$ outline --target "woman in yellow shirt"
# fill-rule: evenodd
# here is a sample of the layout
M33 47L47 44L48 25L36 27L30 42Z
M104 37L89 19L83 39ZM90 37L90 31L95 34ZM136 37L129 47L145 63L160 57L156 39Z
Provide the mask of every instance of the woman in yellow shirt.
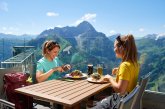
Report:
M109 81L112 85L112 86L116 93L120 93L118 94L113 94L113 95L108 97L104 99L100 102L94 107L91 109L113 109L117 108L119 102L122 96L126 96L126 94L132 91L136 85L137 83L139 72L139 65L137 61L137 49L135 43L135 41L133 35L129 34L128 35L122 36L123 37L118 36L115 41L114 44L114 51L116 55L117 58L121 58L122 61L119 67L112 70L112 74L116 74L116 80L114 80L112 76L108 75L105 76L104 79Z

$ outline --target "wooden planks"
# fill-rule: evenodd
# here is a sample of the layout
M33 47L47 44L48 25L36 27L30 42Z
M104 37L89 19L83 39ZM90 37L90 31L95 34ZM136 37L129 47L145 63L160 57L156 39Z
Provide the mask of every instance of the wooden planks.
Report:
M29 86L24 87L16 89L16 92L20 93L33 97L37 97L43 99L48 100L52 102L58 103L65 106L70 106L70 107L95 94L96 94L101 91L108 87L110 87L110 83L104 84L98 84L90 83L86 80L76 80L73 82L64 81L58 80L50 80L52 81L48 81L36 84Z

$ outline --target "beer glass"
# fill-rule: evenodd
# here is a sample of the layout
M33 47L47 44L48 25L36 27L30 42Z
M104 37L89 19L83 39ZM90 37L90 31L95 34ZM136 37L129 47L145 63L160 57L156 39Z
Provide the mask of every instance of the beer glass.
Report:
M88 73L87 71L88 75L89 77L93 72L93 64L88 64Z
M97 66L97 71L102 77L103 73L103 65L99 64Z

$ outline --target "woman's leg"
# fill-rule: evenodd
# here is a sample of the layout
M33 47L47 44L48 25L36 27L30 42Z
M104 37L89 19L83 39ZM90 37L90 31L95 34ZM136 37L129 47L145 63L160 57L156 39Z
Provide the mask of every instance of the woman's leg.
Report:
M91 109L117 109L119 103L121 99L121 97L116 93L114 93L114 94L108 97L107 97L96 104L96 106Z
M112 98L112 96L108 96L110 97L107 97L96 104L96 106L91 109L109 109L110 105L110 101Z

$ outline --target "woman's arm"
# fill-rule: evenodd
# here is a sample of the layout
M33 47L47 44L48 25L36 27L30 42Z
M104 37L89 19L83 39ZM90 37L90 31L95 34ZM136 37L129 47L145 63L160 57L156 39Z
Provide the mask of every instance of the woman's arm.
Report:
M36 74L36 79L38 82L42 82L46 80L54 73L55 73L55 71L63 72L63 71L62 67L55 67L57 68L50 69L48 72L44 73L41 71L37 71Z
M115 68L113 68L112 71L112 75L116 75L116 73L117 73L119 68L117 67Z
M125 94L126 92L127 87L129 82L126 80L119 80L117 83L112 76L108 75L107 75L103 78L109 79L109 83L110 82L112 87L114 88L115 92L122 94Z

